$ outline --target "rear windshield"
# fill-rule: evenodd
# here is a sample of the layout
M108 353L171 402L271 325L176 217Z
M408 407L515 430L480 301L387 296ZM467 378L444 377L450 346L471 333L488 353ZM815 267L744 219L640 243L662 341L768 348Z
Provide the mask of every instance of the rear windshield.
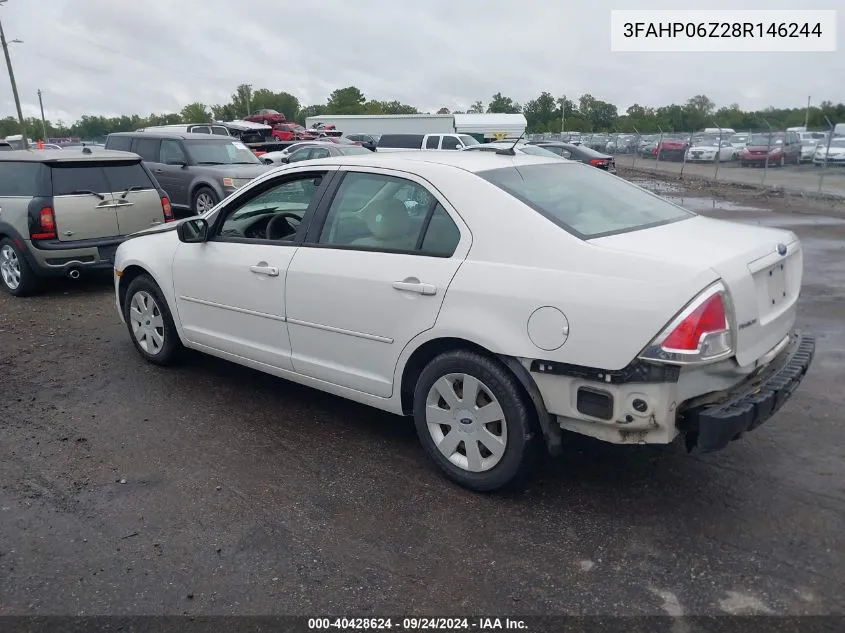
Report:
M382 135L378 144L379 147L394 148L412 148L419 149L421 148L424 135L404 134L389 134L385 135Z
M479 172L478 175L531 207L567 231L583 239L589 239L656 226L693 217L693 213L689 212L621 179L594 168L581 164L561 161L557 164L523 165Z
M155 188L147 173L138 161L107 161L109 162L57 163L51 165L53 196L70 195L82 195L87 192L103 193L122 193L128 190L149 190Z
M201 165L230 164L263 164L242 142L235 140L221 140L191 139L183 141L186 148L193 161Z

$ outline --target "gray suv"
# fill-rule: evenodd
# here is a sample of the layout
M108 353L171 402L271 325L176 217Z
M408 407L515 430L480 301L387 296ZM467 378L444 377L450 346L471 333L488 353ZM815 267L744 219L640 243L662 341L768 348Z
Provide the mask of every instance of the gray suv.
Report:
M111 269L117 246L131 234L173 221L170 203L165 193L137 155L124 152L75 148L60 150L19 150L0 152L0 284L6 292L16 296L30 295L38 291L43 277L64 276L76 279L85 271L96 269Z
M106 140L106 149L129 151L139 154L169 196L174 209L187 210L197 214L203 213L245 184L270 169L249 148L236 138L217 135L148 130L142 131L110 134Z

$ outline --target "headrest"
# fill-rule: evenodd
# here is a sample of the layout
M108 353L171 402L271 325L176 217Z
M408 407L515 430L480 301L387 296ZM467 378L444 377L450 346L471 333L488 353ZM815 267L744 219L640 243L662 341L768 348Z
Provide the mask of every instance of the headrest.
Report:
M410 218L404 203L394 198L389 198L372 207L365 212L365 219L368 229L374 237L384 240L395 239L407 234L410 224Z

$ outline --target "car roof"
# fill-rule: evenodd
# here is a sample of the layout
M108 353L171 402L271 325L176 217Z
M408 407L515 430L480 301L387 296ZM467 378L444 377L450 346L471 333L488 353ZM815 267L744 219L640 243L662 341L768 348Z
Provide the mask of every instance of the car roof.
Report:
M175 130L159 129L148 129L148 131L116 132L109 135L117 137L136 137L151 138L158 137L163 138L186 139L197 139L195 140L210 139L218 140L223 139L232 142L234 138L226 136L214 134L192 133ZM220 124L207 124L210 125L222 125Z
M67 148L56 150L47 149L41 150L13 150L0 154L0 162L33 162L56 163L63 162L112 161L140 160L140 156L134 153L122 151L99 149L89 152L83 152L83 147L74 148Z
M504 155L482 151L451 151L423 150L406 152L370 152L366 154L347 155L321 159L313 162L322 164L407 169L411 170L425 164L434 164L448 166L475 173L500 168L536 164L576 164L561 160L557 157L546 157L526 154ZM298 165L313 161L304 161Z

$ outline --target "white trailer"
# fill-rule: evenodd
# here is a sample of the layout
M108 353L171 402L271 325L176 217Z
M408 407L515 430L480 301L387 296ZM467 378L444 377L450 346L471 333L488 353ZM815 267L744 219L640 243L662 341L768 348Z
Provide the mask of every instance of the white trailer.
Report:
M454 115L422 114L408 114L406 115L326 115L306 117L306 128L312 128L316 123L332 124L345 135L356 134L376 135L387 134L417 134L456 133Z

